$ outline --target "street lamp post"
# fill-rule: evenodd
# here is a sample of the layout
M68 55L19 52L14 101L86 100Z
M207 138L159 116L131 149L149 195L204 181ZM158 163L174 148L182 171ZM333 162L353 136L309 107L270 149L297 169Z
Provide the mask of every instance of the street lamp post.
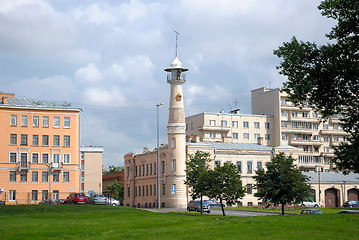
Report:
M157 193L158 201L157 206L159 210L160 208L160 168L159 151L159 107L165 104L163 103L161 103L156 105L157 113Z

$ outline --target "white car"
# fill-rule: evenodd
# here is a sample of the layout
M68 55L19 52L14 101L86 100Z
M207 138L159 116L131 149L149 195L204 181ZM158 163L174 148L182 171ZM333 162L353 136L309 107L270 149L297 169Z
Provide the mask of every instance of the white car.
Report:
M318 207L320 206L319 203L311 201L304 201L298 205L301 205L299 206L308 207Z
M107 201L107 203L105 204L115 206L120 206L120 201L113 198L108 198Z

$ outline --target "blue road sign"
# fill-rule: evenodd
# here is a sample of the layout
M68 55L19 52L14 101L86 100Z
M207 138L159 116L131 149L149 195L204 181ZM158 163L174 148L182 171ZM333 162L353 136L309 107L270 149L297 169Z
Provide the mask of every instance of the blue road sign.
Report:
M171 195L175 195L176 193L176 185L172 185L171 188Z

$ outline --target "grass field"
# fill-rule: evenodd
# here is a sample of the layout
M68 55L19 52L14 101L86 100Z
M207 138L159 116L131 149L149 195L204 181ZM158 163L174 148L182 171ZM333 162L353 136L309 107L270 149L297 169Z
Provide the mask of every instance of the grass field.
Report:
M252 217L225 217L217 215L201 215L197 213L155 213L137 209L122 207L100 206L87 205L83 206L73 205L59 205L55 206L37 205L22 205L17 206L0 206L0 239L142 239L223 239L248 239L252 240L259 239L359 239L359 215L353 215L329 213L321 215L299 215Z

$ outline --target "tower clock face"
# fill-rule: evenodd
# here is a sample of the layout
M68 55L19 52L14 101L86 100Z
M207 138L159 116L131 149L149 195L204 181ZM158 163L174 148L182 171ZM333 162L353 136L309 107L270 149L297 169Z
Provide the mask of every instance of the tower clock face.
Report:
M176 95L176 101L179 101L177 102L181 101L182 97L179 93Z

